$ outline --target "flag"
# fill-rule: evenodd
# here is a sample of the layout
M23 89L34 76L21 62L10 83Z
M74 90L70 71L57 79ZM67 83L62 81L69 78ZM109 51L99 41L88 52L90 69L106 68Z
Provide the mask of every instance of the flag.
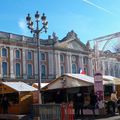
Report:
M79 73L82 74L86 74L86 72L80 68L80 69Z

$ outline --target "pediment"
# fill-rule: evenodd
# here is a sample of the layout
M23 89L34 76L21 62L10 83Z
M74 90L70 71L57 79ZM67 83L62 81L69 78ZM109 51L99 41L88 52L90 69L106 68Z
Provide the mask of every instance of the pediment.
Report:
M75 39L73 40L65 41L61 43L60 43L56 46L62 47L60 48L71 49L81 51L85 50L85 45L81 42Z
M66 47L70 49L79 50L81 51L84 50L83 46L78 42L74 40L74 41L69 42Z

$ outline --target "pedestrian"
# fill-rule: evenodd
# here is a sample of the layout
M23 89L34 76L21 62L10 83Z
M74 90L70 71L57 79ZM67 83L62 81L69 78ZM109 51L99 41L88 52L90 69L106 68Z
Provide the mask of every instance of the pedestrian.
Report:
M82 117L83 115L84 101L84 93L79 91L79 93L75 94L73 102L74 102L75 116L77 119L80 115L80 113Z
M93 112L93 115L95 115L95 110L98 106L98 98L96 94L95 94L93 90L92 90L90 94L90 106Z
M120 115L120 97L119 97L117 102L117 106L119 115Z
M9 102L6 96L3 96L1 106L2 106L3 114L7 114L8 112Z
M117 99L117 91L113 91L111 94L112 107L113 112L112 110L113 114L114 115L115 115L115 111L117 106L118 97Z

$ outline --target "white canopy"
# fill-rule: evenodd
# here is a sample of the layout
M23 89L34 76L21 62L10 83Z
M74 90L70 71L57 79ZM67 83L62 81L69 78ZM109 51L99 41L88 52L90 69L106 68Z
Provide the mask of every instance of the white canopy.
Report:
M37 89L23 82L3 82L1 83L17 91L21 92L25 91L23 92L28 91L37 91Z

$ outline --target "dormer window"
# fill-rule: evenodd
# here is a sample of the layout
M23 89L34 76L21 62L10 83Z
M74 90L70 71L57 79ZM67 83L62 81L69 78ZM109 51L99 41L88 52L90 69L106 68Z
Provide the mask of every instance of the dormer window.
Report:
M7 57L7 49L6 48L2 48L2 55L3 57Z

